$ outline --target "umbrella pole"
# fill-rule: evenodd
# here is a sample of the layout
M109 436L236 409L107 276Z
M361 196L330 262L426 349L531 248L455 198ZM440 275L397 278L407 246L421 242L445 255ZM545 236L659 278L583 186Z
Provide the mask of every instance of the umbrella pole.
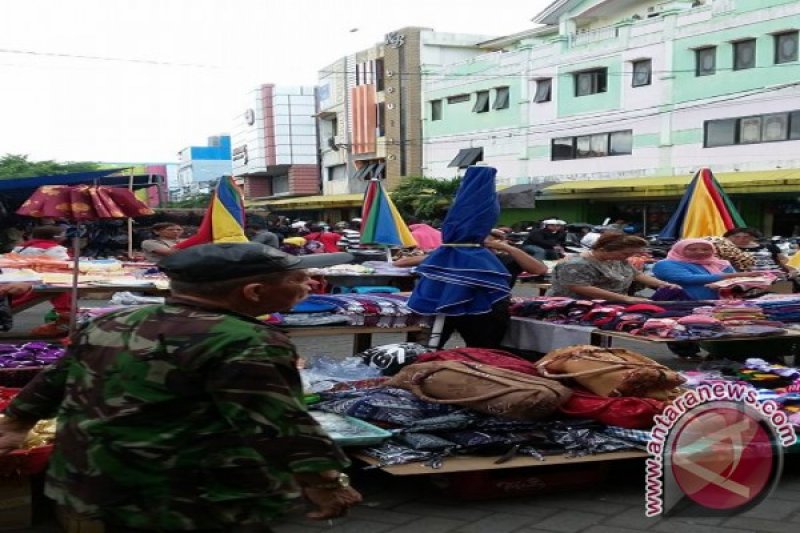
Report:
M80 248L80 241L81 225L76 223L75 233L73 236L73 270L70 305L69 330L70 337L75 333L77 325L78 301L78 284L79 270Z
M392 264L392 253L391 248L387 246L386 249L386 259L390 267Z
M428 347L435 350L438 350L441 337L444 326L445 319L446 319L445 315L439 314L435 318L428 341Z

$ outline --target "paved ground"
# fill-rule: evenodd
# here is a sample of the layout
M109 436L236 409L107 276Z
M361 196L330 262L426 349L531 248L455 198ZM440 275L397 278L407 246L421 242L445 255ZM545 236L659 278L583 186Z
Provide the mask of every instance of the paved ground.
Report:
M607 533L628 533L646 531L670 533L777 532L794 533L800 529L800 457L791 457L787 462L779 489L763 504L744 515L725 518L697 518L647 519L644 514L644 475L641 461L607 462L603 480L562 491L547 489L545 493L522 497L477 501L464 501L454 496L453 491L440 487L449 480L439 475L398 477L374 470L366 472L357 467L352 472L355 486L365 495L365 503L349 512L348 517L334 521L315 522L303 518L306 509L299 507L275 527L276 533L449 533L562 532ZM303 357L318 355L345 356L352 352L350 342L345 337L299 339L298 348ZM47 306L28 310L17 319L17 328L24 330L38 323ZM677 367L676 358L664 348L642 350L643 345L637 343L634 347L661 361ZM59 531L44 510L37 517L37 526L23 531L46 533ZM402 334L375 335L375 343L401 342ZM566 474L579 481L590 474ZM449 479L463 485L467 481ZM517 293L528 293L523 286ZM452 339L451 344L457 344L460 339Z

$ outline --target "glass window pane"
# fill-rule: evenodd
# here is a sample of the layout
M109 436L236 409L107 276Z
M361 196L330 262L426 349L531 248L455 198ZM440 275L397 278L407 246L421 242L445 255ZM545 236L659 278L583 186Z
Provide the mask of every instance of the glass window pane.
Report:
M739 70L753 68L756 66L756 58L755 54L756 48L756 42L754 38L749 40L737 42L733 44L734 56L734 70Z
M592 156L599 157L608 155L608 142L609 134L596 134L591 136L591 150Z
M552 143L551 160L559 160L572 159L574 158L573 147L574 137L567 137L565 138L561 138L553 139Z
M542 79L537 81L536 93L534 97L534 102L539 103L544 102L551 101L551 93L552 79Z
M788 127L788 114L775 114L762 117L762 141L778 141L787 139Z
M798 60L798 32L794 31L778 35L775 35L775 63L784 63L796 61Z
M793 140L800 140L800 111L795 111L790 114L790 127L789 138Z
M736 144L737 123L737 119L727 119L723 120L706 121L706 136L705 147L727 146Z
M592 94L592 74L589 72L584 72L576 75L575 79L576 87L576 96L583 96L587 95Z
M436 120L441 120L442 116L442 100L432 100L431 103L431 120L435 121Z
M611 133L610 136L610 145L609 154L612 155L632 154L632 130L627 130Z
M475 94L477 95L475 104L473 108L473 112L480 113L489 111L489 91L480 91Z
M451 96L447 98L448 104L453 104L457 103L468 102L470 99L470 94L459 94L461 95L457 95Z
M509 87L497 87L496 90L495 99L493 107L496 110L505 109L509 108Z
M632 86L637 87L649 85L651 82L651 60L634 61L633 64Z
M592 156L591 149L591 136L582 136L576 138L576 158L584 158Z
M705 48L696 50L696 76L700 76L711 75L715 73L716 47Z
M756 143L761 142L761 117L749 117L740 119L740 143Z

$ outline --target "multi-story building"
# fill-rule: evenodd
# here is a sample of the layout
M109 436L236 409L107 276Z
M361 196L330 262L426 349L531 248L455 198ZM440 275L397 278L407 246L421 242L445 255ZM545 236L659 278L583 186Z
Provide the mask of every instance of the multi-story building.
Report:
M370 177L384 178L389 189L395 187L403 177L422 175L422 115L421 81L428 69L476 55L483 51L474 45L488 36L440 33L425 28L407 27L387 34L383 42L365 50L341 58L319 71L317 114L323 197L270 202L270 209L298 212L311 210L330 221L346 219L356 214L362 201L362 194Z
M207 146L193 146L185 148L179 152L179 159L177 181L176 186L181 189L181 196L209 192L220 177L232 175L231 150L231 139L228 134L209 137Z
M532 220L555 215L575 221L599 222L608 216L624 219L654 231L669 217L692 174L703 165L711 168L739 206L746 221L778 234L796 233L800 223L796 199L800 186L800 68L798 61L799 2L791 0L697 0L693 1L556 0L533 20L542 25L531 30L481 43L485 54L440 68L424 82L424 175L432 177L452 178L459 168L480 160L498 168L499 181L508 185L531 184L537 191L536 208L504 212L505 221Z
M316 103L315 88L306 86L277 86L273 84L264 84L250 92L242 113L236 117L232 140L232 156L233 174L244 187L245 198L255 204L269 204L272 199L318 194L320 190L316 126L315 119Z

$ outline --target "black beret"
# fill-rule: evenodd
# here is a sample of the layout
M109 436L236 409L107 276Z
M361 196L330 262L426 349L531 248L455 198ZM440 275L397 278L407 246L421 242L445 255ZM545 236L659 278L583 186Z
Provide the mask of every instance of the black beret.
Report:
M321 268L353 261L353 255L346 253L325 253L302 256L294 256L271 247L258 243L244 243L206 244L193 246L162 259L159 263L159 268L171 279L187 282L205 282L241 278L308 268Z

